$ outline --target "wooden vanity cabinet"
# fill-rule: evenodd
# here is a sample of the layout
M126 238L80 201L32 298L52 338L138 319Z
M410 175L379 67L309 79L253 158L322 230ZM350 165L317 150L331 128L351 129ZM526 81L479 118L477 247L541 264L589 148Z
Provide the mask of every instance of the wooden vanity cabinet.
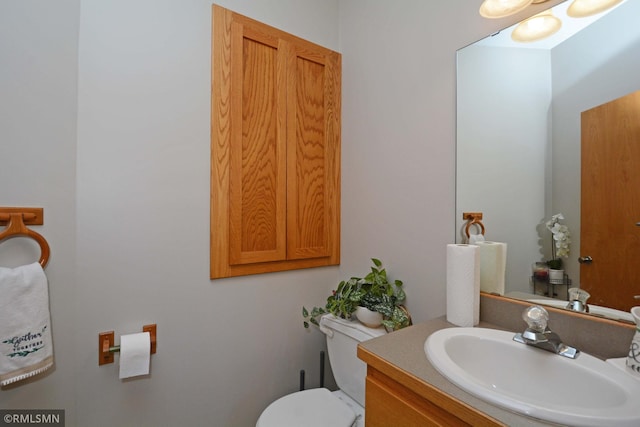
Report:
M341 100L341 58L340 54L221 7L213 5L212 59L211 206L211 278L216 278L339 264L340 251L340 130Z
M367 370L365 400L365 426L370 427L414 427L437 426L506 426L504 424L453 397L442 392L438 389L405 371L393 365L366 349L358 347L358 357L367 363Z

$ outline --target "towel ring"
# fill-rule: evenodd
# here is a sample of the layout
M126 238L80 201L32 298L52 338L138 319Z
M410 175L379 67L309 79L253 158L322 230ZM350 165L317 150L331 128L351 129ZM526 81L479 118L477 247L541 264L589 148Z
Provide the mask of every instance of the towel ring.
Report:
M481 234L484 235L485 233L485 228L482 222L480 221L468 221L465 230L467 238L470 238L470 234L469 230L472 224L473 225L477 225L479 226L481 230Z
M0 233L0 242L7 239L20 236L29 237L35 240L41 248L41 254L39 262L43 269L48 264L50 253L50 249L46 240L43 236L25 226L24 219L23 220L25 214L21 213L9 213L9 223L5 230Z
M482 213L468 213L464 212L463 215L463 219L467 220L465 231L467 238L470 238L470 234L469 230L472 225L476 225L480 227L481 234L484 235L485 233L485 227L481 220L483 216Z

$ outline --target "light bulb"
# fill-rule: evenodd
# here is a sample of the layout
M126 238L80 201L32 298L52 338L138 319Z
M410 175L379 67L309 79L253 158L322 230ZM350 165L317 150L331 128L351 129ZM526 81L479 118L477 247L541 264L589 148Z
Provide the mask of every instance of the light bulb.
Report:
M485 0L480 7L479 12L481 16L492 19L504 17L515 14L523 10L531 4L532 4L533 0Z
M571 17L578 18L590 16L604 11L620 3L623 0L574 0L567 10L567 15Z
M545 11L521 22L513 31L511 37L514 41L521 42L531 42L543 39L557 32L562 27L562 22L549 11Z

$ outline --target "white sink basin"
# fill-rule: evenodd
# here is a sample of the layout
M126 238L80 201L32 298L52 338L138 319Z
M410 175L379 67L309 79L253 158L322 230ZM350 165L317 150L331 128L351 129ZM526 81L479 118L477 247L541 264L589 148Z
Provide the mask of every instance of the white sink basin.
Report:
M428 359L439 372L457 386L483 400L512 411L544 420L572 426L640 426L640 383L628 373L585 353L581 353L577 359L571 359L513 341L514 333L482 328L448 328L433 333L427 340L424 347Z

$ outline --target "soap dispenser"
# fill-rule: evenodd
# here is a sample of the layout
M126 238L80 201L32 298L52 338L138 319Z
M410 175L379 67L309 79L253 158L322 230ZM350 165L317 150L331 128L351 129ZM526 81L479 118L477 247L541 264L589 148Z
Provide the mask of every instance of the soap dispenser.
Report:
M628 356L627 358L626 365L632 369L635 373L640 374L640 306L636 306L631 309L631 313L636 323L636 331L631 343Z

